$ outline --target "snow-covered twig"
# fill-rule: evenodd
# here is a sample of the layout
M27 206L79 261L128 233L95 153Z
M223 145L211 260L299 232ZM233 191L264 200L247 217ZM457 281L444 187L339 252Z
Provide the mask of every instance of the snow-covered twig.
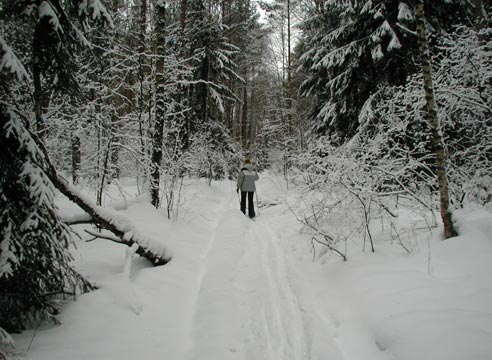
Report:
M312 240L316 241L316 242L325 246L331 251L336 253L342 257L344 261L347 261L347 256L337 249L332 245L336 242L334 238L328 234L327 234L318 227L313 225L308 221L306 217L304 219L300 219L291 207L289 205L289 209L296 219L300 223L310 228L323 237L326 241L324 242L320 241L315 237L313 236Z
M347 191L355 197L360 203L361 204L364 215L364 221L366 232L369 237L371 245L371 252L375 252L373 240L369 225L370 221L370 207L371 199L369 199L369 205L366 205L366 203L359 193L354 190L353 187L350 187L340 180L340 184L345 187ZM364 248L365 246L365 240L364 242Z
M86 240L88 242L96 240L98 238L99 238L111 241L116 243L123 244L125 243L121 240L121 239L114 236L108 235L103 234L95 232L90 230L84 229L85 232L93 237L92 239Z

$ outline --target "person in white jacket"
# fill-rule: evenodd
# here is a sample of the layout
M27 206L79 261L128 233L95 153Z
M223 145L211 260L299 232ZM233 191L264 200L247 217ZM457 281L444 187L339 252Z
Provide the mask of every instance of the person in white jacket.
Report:
M241 195L240 210L246 215L246 196L248 199L248 215L251 219L255 217L254 200L253 202L254 194L255 190L256 192L255 182L260 178L256 171L253 167L250 159L246 159L243 166L240 170L238 175L237 184L237 192L241 191Z

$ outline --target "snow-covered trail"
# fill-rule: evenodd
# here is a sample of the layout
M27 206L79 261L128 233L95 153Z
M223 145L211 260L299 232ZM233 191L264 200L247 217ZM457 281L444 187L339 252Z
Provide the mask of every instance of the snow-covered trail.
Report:
M285 262L277 245L275 234L260 220L253 222L247 219L236 210L230 210L223 214L217 226L216 235L210 248L204 258L204 272L200 283L193 320L194 333L190 351L190 360L201 359L310 359L304 328L303 315L297 297L290 284Z
M305 326L303 319L303 312L298 299L292 288L289 277L289 273L282 253L277 243L278 239L275 233L265 223L259 222L250 225L246 239L246 246L251 248L249 257L244 257L246 267L241 268L243 277L248 280L252 270L251 264L253 261L256 275L254 282L244 281L250 286L257 286L259 292L255 298L251 297L249 303L249 311L256 322L251 324L253 339L258 343L264 342L265 354L254 354L260 359L309 359L309 349L307 345Z
M196 290L190 326L192 330L187 360L213 359L218 360L250 359L261 360L355 360L362 351L366 356L366 360L384 360L389 358L378 347L372 333L364 327L364 322L358 316L334 284L311 282L308 272L299 270L282 236L277 220L282 211L270 209L252 221L233 208L237 207L237 197L225 194L217 210L224 209L219 217L207 250L202 257L200 280Z
M188 360L209 359L300 360L317 359L342 359L341 354L330 335L333 331L325 328L336 326L331 322L320 326L318 317L313 317L311 309L304 308L292 284L292 272L289 268L277 234L269 225L269 216L261 216L255 221L250 220L237 210L230 210L238 201L234 198L229 198L219 219L208 249L202 259L200 282L195 295L194 313L191 319L192 336ZM314 323L316 323L316 331L322 331L325 335L312 337ZM306 315L311 320L306 322Z

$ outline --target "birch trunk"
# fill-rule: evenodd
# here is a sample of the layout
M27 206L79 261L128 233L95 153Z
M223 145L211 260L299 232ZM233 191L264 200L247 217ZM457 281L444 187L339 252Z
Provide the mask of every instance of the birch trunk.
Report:
M436 159L436 167L437 177L440 195L440 210L444 228L445 237L450 238L458 235L454 226L451 212L449 208L449 194L446 168L447 164L447 155L444 146L436 106L432 82L430 58L426 38L424 16L424 4L422 0L418 0L416 6L417 31L419 52L421 57L426 103L427 119L430 128L432 144Z

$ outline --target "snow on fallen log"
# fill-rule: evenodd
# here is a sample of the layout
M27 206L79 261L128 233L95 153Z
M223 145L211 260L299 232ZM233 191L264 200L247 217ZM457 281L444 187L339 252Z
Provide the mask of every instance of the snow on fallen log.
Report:
M69 225L91 224L95 222L94 221L90 215L84 212L79 213L67 215L68 214L59 214L60 217L63 223Z
M56 173L50 178L56 188L60 191L83 210L92 218L93 222L110 231L118 237L122 243L131 247L136 243L138 247L136 254L148 259L155 265L163 265L170 261L170 257L167 253L167 249L164 245L154 242L150 239L143 236L132 224L127 218L115 212L115 210L101 207L96 205L76 188L61 178Z
M74 186L59 175L54 166L50 161L46 149L40 140L35 136L31 134L37 145L44 155L46 162L45 173L55 187L57 189L70 200L76 204L92 218L93 222L105 229L110 231L120 239L122 243L131 247L136 243L138 246L136 253L152 262L155 265L163 265L170 261L171 257L168 252L165 246L142 235L132 224L129 219L115 212L115 210L101 207L94 204L92 200L84 195Z

